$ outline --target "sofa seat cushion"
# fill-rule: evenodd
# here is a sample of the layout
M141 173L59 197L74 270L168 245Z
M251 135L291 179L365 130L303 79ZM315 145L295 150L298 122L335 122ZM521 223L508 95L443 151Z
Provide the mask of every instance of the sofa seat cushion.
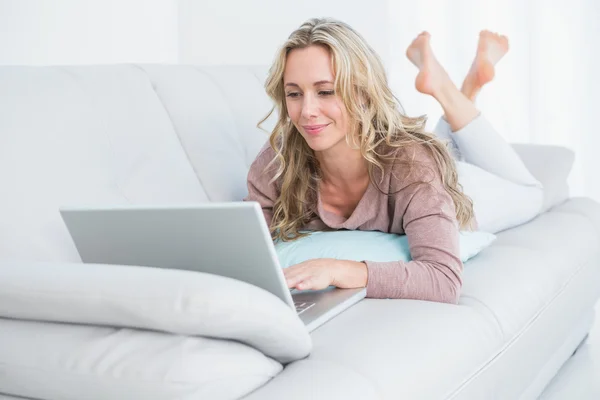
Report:
M515 382L507 398L516 398L552 356L557 347L566 340L566 329L549 329L554 324L568 324L579 317L583 310L591 308L600 290L600 265L598 256L600 208L596 202L575 198L522 226L500 233L496 242L465 264L463 293L458 306L410 300L364 300L313 332L313 350L307 361L331 362L355 371L374 386L377 392L373 399L417 398L438 399L458 397L476 380L478 398L491 398L505 378ZM278 383L279 375L263 389L258 389L248 400L277 398L262 395L270 393L265 389ZM521 357L515 357L515 347L521 355L524 349L532 349L532 360L523 361ZM539 338L553 345L543 346Z
M344 399L441 399L472 373L476 367L485 363L489 355L502 344L502 338L498 331L479 310L470 307L412 300L395 300L365 299L312 332L313 349L303 369L309 368L311 363L330 364L350 370L362 377L361 381L371 382L375 393L370 397L348 396ZM279 385L279 375L264 388L257 391L248 400L284 398L298 400L304 397L294 395L298 389L292 384L283 398L283 392L269 396L272 391L268 386ZM288 372L289 367L298 364L293 362L283 371L294 374L287 379L299 382L298 386L307 386L297 377L309 375L309 371L296 370ZM324 383L333 387L346 385L347 379Z
M483 312L488 311L490 320L497 324L506 340L510 339L558 294L596 252L600 243L600 206L590 199L572 199L548 212L542 214L527 224L499 233L493 245L465 264L464 281L460 303L479 309Z
M313 399L317 400L342 399L346 400L355 399L366 400L381 399L382 395L375 382L351 366L344 365L334 360L325 360L305 359L290 364L274 379L248 396L243 400L264 400L268 399L279 400L300 400Z

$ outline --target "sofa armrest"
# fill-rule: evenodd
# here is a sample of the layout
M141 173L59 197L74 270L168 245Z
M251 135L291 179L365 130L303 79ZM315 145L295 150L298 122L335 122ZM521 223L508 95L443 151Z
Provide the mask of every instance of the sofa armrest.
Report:
M225 277L192 271L117 265L66 263L0 262L0 318L144 329L191 336L198 336L237 341L253 347L283 364L307 357L312 347L311 338L295 311L274 295L251 284Z
M544 188L544 200L541 212L544 212L553 207L562 203L569 198L569 189L567 180L572 169L575 157L574 152L566 147L550 145L526 144L516 143L512 145L515 150L534 177L541 182Z
M162 400L191 399L238 399L260 388L283 370L282 365L256 349L236 341L194 336L177 335L155 331L101 326L6 319L0 318L0 392L28 399L87 399L104 400L127 399Z

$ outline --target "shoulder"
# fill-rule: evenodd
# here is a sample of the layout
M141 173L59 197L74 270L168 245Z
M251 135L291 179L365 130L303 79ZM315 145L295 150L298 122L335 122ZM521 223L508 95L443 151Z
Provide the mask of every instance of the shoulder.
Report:
M251 164L249 168L249 174L259 176L267 175L269 179L274 176L277 171L277 167L276 162L273 161L276 159L276 154L275 150L271 146L268 140L266 142L259 151L257 155Z
M257 155L251 164L248 171L247 180L248 184L252 187L259 188L264 191L268 188L276 189L278 185L272 181L277 172L277 165L274 161L276 158L276 154L268 140L259 151Z
M268 139L261 148L250 166L258 165L256 166L267 166L271 161L275 159L276 154L270 144Z

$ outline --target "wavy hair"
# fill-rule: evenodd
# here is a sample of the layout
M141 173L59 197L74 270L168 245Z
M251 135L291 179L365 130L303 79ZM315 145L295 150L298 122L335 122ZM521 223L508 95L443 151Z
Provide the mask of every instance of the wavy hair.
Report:
M331 19L314 18L307 21L291 34L278 52L268 74L264 88L275 104L269 113L258 123L259 128L277 109L278 118L268 140L276 155L269 166L276 165L276 173L272 181L277 181L281 194L274 204L270 230L274 239L289 241L305 235L300 229L317 216L316 209L318 184L321 179L319 164L314 153L291 121L287 112L283 78L287 55L294 49L300 49L315 45L325 46L330 51L335 79L334 86L335 93L340 96L355 126L346 135L347 143L360 151L368 165L370 181L381 191L375 181L374 168L379 169L382 177L386 165L395 161L397 150L417 144L424 146L431 154L440 173L443 185L453 200L458 223L461 228L470 228L474 216L472 200L463 193L459 183L455 163L445 144L434 135L425 131L426 116L412 118L404 115L400 104L389 87L383 65L377 54L355 30L345 23ZM409 172L417 161L408 161Z

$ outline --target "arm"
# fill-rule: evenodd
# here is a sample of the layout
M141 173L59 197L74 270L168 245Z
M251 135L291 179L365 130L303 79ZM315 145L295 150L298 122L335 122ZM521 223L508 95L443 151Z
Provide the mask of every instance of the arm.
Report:
M308 260L284 270L288 286L303 290L308 289L319 290L331 285L343 288L355 288L367 286L367 297L415 299L451 303L456 303L460 292L462 264L459 257L458 232L455 221L453 204L449 195L441 196L435 188L422 185L411 197L402 221L393 221L403 225L408 238L413 261L381 262L360 262L323 258ZM399 212L406 207L406 198L396 203ZM399 233L398 225L392 229Z
M382 262L366 261L368 271L367 296L375 298L399 298L424 300L456 304L460 293L462 265L459 248L459 233L453 213L454 209L450 196L438 195L425 188L420 188L411 199L403 221L404 230L408 238L412 261Z
M463 266L460 258L459 233L454 204L451 197L442 185L441 178L438 173L431 174L432 171L437 171L433 159L422 151L418 151L417 158L424 162L426 168L414 168L418 172L412 177L398 178L389 184L392 192L402 189L390 199L390 205L393 209L393 219L390 231L407 235L412 261L380 262L366 261L368 271L367 296L375 298L393 298L416 299L457 304L462 284L461 275ZM402 176L402 167L395 167L396 171L391 175L397 177ZM431 183L414 183L418 181L425 181Z

